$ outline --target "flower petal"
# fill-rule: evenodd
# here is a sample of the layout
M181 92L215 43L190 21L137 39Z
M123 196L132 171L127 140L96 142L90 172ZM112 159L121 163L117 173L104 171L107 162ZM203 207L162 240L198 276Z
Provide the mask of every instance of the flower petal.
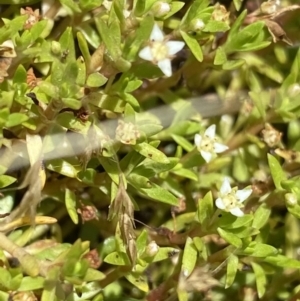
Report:
M150 37L150 40L155 41L163 41L164 37L164 35L162 31L159 26L155 23L152 30Z
M244 202L251 194L252 193L252 189L250 188L246 188L242 190L237 190L235 194L236 197L240 203Z
M169 41L165 43L167 44L166 45L168 49L168 53L169 55L173 55L180 51L185 45L185 43L181 41Z
M200 147L202 139L202 136L198 134L196 134L194 138L194 144L198 147Z
M200 152L204 160L208 163L211 161L212 157L212 153L210 152L205 151L201 150L200 151Z
M153 57L150 46L147 46L141 50L138 55L139 55L139 57L145 60L152 61L153 59Z
M222 199L221 198L217 198L215 202L217 208L222 209L220 210L225 210L226 207Z
M221 153L227 150L228 148L229 147L225 145L220 143L215 142L214 145L214 151L217 153Z
M230 210L230 212L231 214L236 216L239 217L244 216L244 212L238 207L236 207Z
M228 177L225 177L223 181L222 185L220 189L220 192L222 195L226 195L230 193L232 189L231 188L231 187Z
M159 61L157 65L166 76L169 77L172 75L172 70L171 63L170 59L164 59L160 61Z
M210 126L206 129L206 130L204 134L204 135L210 137L208 138L214 139L215 137L216 125L214 124Z

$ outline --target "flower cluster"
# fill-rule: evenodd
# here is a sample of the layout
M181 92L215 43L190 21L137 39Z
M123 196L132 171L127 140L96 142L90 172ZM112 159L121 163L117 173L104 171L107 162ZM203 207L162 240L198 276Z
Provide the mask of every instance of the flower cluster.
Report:
M133 123L129 122L125 122L121 120L119 120L119 123L117 128L116 129L116 139L118 140L124 144L130 145L134 145L136 144L136 140L140 138L140 133L137 128Z

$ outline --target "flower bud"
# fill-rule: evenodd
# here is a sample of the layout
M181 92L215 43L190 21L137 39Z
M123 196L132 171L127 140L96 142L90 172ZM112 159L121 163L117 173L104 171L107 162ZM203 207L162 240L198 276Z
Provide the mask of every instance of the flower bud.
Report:
M281 141L282 133L278 131L269 124L267 123L264 130L262 130L262 137L264 142L271 148L280 145Z
M60 43L56 41L52 41L51 44L51 50L53 54L58 55L61 53L61 47Z
M155 241L151 241L148 245L145 251L145 255L148 257L153 257L157 254L159 250L159 246L157 245Z
M260 7L261 12L264 14L272 14L276 12L277 8L277 6L276 1L266 1L268 2L263 2Z
M171 11L171 7L170 4L162 1L158 1L156 2L155 2L151 9L155 17L160 18L164 17L165 16Z
M230 14L223 5L217 4L216 3L215 8L212 14L212 19L216 21L219 21L224 22L228 24L229 22L229 14Z
M189 26L189 29L192 31L201 31L205 26L205 24L202 19L197 18L192 20Z
M285 195L285 199L288 205L293 206L295 206L297 203L297 198L295 194L293 193L286 193Z

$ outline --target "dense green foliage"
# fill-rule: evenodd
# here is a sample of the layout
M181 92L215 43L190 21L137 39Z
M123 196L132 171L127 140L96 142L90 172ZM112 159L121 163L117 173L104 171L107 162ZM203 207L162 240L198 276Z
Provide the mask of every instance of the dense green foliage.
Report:
M300 219L300 120L300 91L299 8L295 1L226 1L192 0L188 1L124 0L58 0L0 0L0 225L0 300L110 300L285 300L297 300L300 294L299 271Z

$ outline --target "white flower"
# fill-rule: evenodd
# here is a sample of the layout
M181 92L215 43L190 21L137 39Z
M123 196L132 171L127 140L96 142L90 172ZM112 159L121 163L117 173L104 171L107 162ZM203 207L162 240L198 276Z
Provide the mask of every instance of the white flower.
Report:
M226 177L224 180L220 189L219 198L217 198L215 202L217 207L220 209L230 213L238 217L244 216L244 212L240 208L243 207L243 202L250 196L252 192L252 188L246 188L242 190L237 190L237 187L231 188L230 183L228 178Z
M194 142L198 150L201 154L204 159L207 163L211 161L212 157L217 153L219 153L223 152L229 148L227 146L217 142L215 137L216 125L213 124L206 129L203 136L196 134L194 138Z
M174 55L178 52L184 47L185 43L181 41L169 41L165 40L163 33L157 24L154 24L150 37L149 45L142 49L139 53L139 57L145 60L151 61L159 67L164 74L168 77L172 75L171 60L173 55Z

